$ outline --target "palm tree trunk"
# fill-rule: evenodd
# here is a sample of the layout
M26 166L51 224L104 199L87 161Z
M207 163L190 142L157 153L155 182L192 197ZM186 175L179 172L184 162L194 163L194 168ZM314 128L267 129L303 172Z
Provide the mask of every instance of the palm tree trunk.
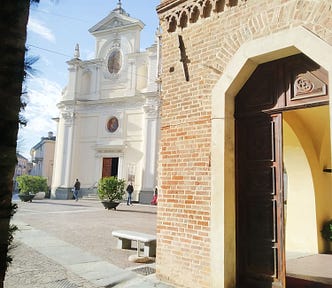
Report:
M26 33L26 29L29 12L30 0L1 0L0 19L0 33L1 37L0 54L0 133L0 206L0 288L3 288L5 274L7 267L8 239L8 235L11 210L12 186L12 180L16 163L16 145L19 121L19 113L22 105L21 102L22 84L24 79L24 64Z

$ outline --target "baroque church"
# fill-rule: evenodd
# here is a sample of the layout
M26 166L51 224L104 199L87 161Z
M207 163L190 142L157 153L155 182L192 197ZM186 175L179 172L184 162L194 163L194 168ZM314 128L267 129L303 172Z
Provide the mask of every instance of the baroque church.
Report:
M60 112L58 120L54 170L51 197L58 199L68 199L72 197L71 191L76 177L81 183L81 191L82 195L96 194L96 188L99 179L106 176L116 176L134 184L134 190L133 199L142 203L150 203L154 189L157 183L156 172L159 132L159 85L157 81L158 73L158 41L144 51L140 51L140 33L144 26L141 21L133 18L122 8L120 0L116 8L89 30L96 41L95 58L90 60L80 60L79 45L75 49L74 58L67 62L69 73L68 83L63 91L61 99L57 106Z

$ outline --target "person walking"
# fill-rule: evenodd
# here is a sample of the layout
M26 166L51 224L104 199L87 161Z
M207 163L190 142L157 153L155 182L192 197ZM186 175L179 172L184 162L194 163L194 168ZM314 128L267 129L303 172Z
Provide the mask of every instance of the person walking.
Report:
M80 189L80 183L78 179L77 178L74 185L74 189L73 194L76 202L77 200L78 202L78 198Z
M151 203L151 205L157 205L158 199L158 189L156 185L153 195L153 197Z
M129 205L127 206L132 205L132 194L134 190L132 183L131 181L130 183L127 187L126 190L128 194L127 201L127 205Z

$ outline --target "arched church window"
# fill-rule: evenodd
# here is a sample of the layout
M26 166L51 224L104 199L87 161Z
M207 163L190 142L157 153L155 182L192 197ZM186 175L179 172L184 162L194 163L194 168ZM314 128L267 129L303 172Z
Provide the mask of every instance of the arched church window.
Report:
M122 59L121 52L118 50L113 50L109 56L108 61L108 69L111 74L116 74L120 71L122 64Z

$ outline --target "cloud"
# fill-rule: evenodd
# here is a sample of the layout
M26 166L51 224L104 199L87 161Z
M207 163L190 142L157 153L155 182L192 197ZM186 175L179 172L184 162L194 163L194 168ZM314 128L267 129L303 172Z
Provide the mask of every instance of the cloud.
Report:
M60 99L62 89L58 83L49 80L45 78L34 78L27 82L28 91L27 96L28 105L22 113L22 114L27 120L27 127L20 127L18 137L18 150L24 157L30 158L29 155L30 149L40 141L41 137L46 137L50 131L56 134L56 122L51 118L58 117L59 112L56 106Z
M53 43L57 42L55 36L50 29L46 27L46 25L38 20L31 17L30 18L28 24L28 30L35 33L39 35L45 39Z

